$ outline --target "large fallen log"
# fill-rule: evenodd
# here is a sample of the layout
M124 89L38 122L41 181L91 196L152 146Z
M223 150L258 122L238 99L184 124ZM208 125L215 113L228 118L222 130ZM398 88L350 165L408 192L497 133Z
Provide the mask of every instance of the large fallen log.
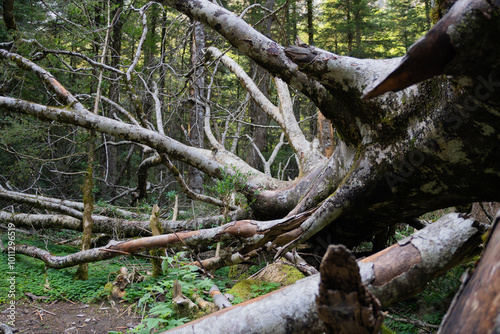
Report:
M482 241L481 237L487 227L471 219L466 219L457 214L448 214L439 220L402 241L380 252L358 262L362 281L379 300L384 307L413 295L422 290L427 282L443 273L465 260L479 253ZM315 275L299 281L292 285L260 297L217 312L166 332L165 333L261 333L321 333L325 330L323 322L319 319L315 301L321 276Z
M478 265L475 269L473 275L469 278L456 296L449 309L447 314L442 323L438 333L454 333L458 334L463 333L500 333L500 282L498 269L500 264L500 211L498 212L489 235L485 250Z

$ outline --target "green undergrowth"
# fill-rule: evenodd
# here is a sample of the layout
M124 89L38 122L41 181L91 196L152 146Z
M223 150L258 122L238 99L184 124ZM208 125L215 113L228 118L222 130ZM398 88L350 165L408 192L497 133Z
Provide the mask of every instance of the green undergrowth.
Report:
M127 267L130 271L135 269L145 280L141 282L134 282L127 287L123 301L137 305L135 310L143 316L143 322L134 330L128 333L150 333L175 327L204 314L192 314L188 317L184 316L172 307L172 289L175 279L181 284L183 294L190 298L194 292L210 302L208 292L213 285L217 285L223 294L235 284L236 280L228 278L228 267L215 271L213 280L202 276L199 268L188 264L189 260L185 254L178 253L173 256L165 257L162 263L163 274L157 278L152 278L146 274L151 268L150 260L134 257L121 257L95 263L89 263L89 277L87 281L74 280L77 267L58 269L47 268L43 262L37 259L19 254L15 255L14 272L9 268L8 254L0 251L0 304L6 304L13 299L18 300L27 299L29 294L41 297L49 297L42 300L48 302L56 300L89 303L95 303L110 299L111 283L116 277L121 267ZM63 256L79 251L78 248L54 244L58 240L71 239L79 235L70 231L44 231L50 238L40 235L31 236L17 233L15 243L30 245L49 251L53 255ZM7 279L15 275L15 298L9 296L10 283ZM249 267L249 272L253 273L259 270L263 265ZM3 234L1 238L4 245L7 246L7 235ZM266 293L267 289L261 291L255 290L255 295Z
M119 268L133 262L137 265L149 263L141 259L120 259L120 258L89 264L89 279L85 281L74 280L77 267L58 269L46 268L44 263L40 260L19 254L15 255L14 275L8 266L8 254L1 252L0 257L0 303L6 303L12 299L8 297L9 283L6 279L15 275L15 300L26 298L26 293L30 293L36 296L49 297L46 301L61 300L79 301L88 303L102 299L106 293L105 286L108 281L113 281ZM35 236L27 236L16 234L16 243L31 245L47 250L53 254L62 256L79 251L73 247L58 245L40 239ZM131 295L140 295L146 282L134 284L130 292ZM7 245L5 235L2 235L3 244Z
M184 255L182 253L178 253L173 256L165 258L161 265L164 271L163 276L155 283L150 285L144 289L146 291L138 301L137 306L144 318L141 324L134 330L128 332L143 334L153 333L159 330L165 330L170 329L205 315L202 311L197 310L185 312L180 311L171 304L173 285L176 280L180 283L183 295L190 298L196 293L207 301L212 301L208 293L211 287L216 285L222 293L226 293L234 285L235 281L229 278L229 268L222 268L214 272L214 278L207 278L202 275L198 267L187 264L187 262L179 259ZM252 285L252 297L257 297L278 288L281 284L271 283ZM267 264L262 262L260 265L254 265L249 268L248 273L255 273ZM232 302L233 305L243 301L237 297Z

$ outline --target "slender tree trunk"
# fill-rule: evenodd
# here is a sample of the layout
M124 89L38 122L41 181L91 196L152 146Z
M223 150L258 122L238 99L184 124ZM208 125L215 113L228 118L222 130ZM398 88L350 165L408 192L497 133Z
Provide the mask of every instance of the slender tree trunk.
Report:
M426 23L426 29L429 30L431 26L432 23L430 15L431 11L431 0L424 0Z
M90 136L88 146L88 153L87 166L83 189L83 202L84 206L82 222L83 227L82 244L82 252L91 248L93 221L92 215L94 206L94 198L93 194L94 190L94 181L93 181L96 141L96 133L94 130L90 130ZM93 112L94 114L98 114L101 96L101 91L103 79L103 70L101 69L99 73ZM83 262L79 267L76 273L76 279L87 280L88 276L88 264ZM104 44L102 48L102 54L99 61L104 64L108 48L110 33L109 27L106 31L106 35L104 40ZM107 0L107 27L111 24L110 11L111 9L110 0ZM101 19L101 14L96 16L96 22L99 23ZM96 43L96 49L99 45ZM103 2L103 7L106 6ZM95 38L97 42L98 38Z
M93 221L92 216L94 199L93 194L93 189L94 185L93 178L93 169L95 152L95 142L96 138L95 131L90 131L90 136L88 148L87 168L83 188L83 199L84 207L82 223L83 227L82 240L82 245L81 250L84 251L90 249L92 236ZM79 265L75 278L81 280L88 280L88 263L84 263Z
M201 23L193 21L194 23L191 47L191 65L194 69L191 79L190 93L190 97L193 101L193 105L189 112L189 120L190 124L189 131L190 140L193 147L204 148L204 132L203 128L204 120L204 109L201 103L205 95L205 89L204 70L201 64L203 59L203 51L205 47L205 28ZM203 193L203 173L197 168L190 166L188 172L188 185L195 193Z
M353 33L351 25L352 21L351 13L352 9L351 6L351 2L352 1L348 0L346 6L346 14L348 27L347 32L347 38L348 52L351 53L353 49L353 45L354 33Z
M91 246L93 222L92 216L94 200L93 193L94 183L93 179L94 175L95 147L96 147L96 132L93 130L89 130L89 137L87 157L87 165L84 183L82 188L84 209L82 222L83 230L81 244L82 251L88 250ZM79 266L74 278L81 280L88 280L88 263L79 264ZM95 7L95 25L100 27L101 19L101 8ZM96 54L98 54L100 43L99 35L95 34L93 41L93 48ZM91 94L95 91L100 95L100 89L101 81L99 80L96 87L91 86ZM96 97L94 111L97 115L99 97ZM106 50L100 60L103 62ZM100 73L102 79L102 70Z
M109 62L112 67L116 68L118 67L121 55L121 46L123 21L119 16L113 25L109 57ZM118 165L118 148L113 145L108 145L105 149L107 150L106 154L107 172L107 181L109 184L116 185L120 180L120 169ZM119 104L120 100L120 87L119 83L120 78L116 72L111 72L110 75L109 99ZM116 8L112 13L113 16L117 15L117 12L122 10L123 4L123 0L113 0L113 4ZM112 117L116 112L115 107L111 106L108 108L109 112L108 117ZM110 188L108 196L113 197L116 195L115 188ZM116 137L105 135L107 140L114 141ZM122 170L126 166L122 166Z
M7 29L7 31L18 31L14 16L14 0L4 0L3 3L3 19Z
M293 37L292 41L293 43L296 39L298 35L297 21L297 5L296 0L294 0L292 6L292 15L293 33Z
M306 0L307 4L307 24L308 42L309 46L314 44L314 21L313 4L313 0Z
M356 48L359 49L361 48L362 34L362 23L363 25L362 19L361 6L359 2L361 2L359 0L355 0L354 3L354 9L355 9L354 13L355 33Z
M152 262L153 270L152 277L157 277L161 275L163 271L162 268L162 261L161 256L165 256L165 250L161 248L150 251L150 255L154 257L151 261ZM150 218L150 226L153 236L158 236L163 234L163 229L159 217L159 208L157 204L154 204Z

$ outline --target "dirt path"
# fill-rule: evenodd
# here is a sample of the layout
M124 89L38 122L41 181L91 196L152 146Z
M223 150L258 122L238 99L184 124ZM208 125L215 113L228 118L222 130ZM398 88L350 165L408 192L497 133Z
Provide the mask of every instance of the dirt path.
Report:
M17 304L15 314L15 327L19 331L16 333L73 334L92 333L105 334L109 331L116 331L125 333L127 329L135 328L140 321L140 316L134 312L134 306L126 304L116 304L114 306L107 301L100 304L86 304L57 301L49 303L23 301ZM0 304L0 322L7 323L9 312L7 304Z

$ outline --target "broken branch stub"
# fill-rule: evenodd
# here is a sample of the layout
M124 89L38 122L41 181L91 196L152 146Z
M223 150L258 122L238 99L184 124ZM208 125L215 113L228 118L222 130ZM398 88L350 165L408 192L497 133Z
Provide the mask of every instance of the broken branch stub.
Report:
M317 308L319 317L323 320L328 333L354 333L363 334L378 333L383 321L383 316L380 303L365 286L362 282L358 265L354 256L344 245L330 245L322 261L320 268L320 275L319 294L316 299Z

